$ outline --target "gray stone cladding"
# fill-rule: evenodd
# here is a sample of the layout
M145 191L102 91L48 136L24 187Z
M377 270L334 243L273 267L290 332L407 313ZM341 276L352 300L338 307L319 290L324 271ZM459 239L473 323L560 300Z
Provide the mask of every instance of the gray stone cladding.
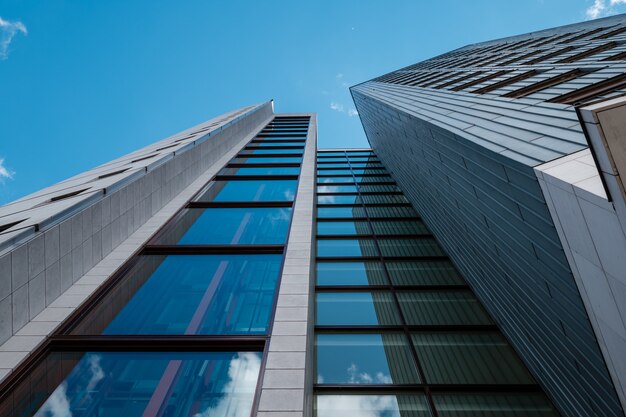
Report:
M289 114L285 116L311 116L308 135L301 170L280 285L276 309L262 383L257 417L298 417L309 416L312 409L312 389L311 382L314 377L308 373L314 372L313 363L313 280L312 263L313 221L316 153L317 123L315 114Z
M0 208L0 224L10 223L12 218L23 221L0 234L0 344L5 342L32 321L41 321L41 313L123 242L129 244L125 251L131 253L150 237L151 233L138 236L131 242L127 242L128 238L192 183L228 153L246 137L272 116L272 102L250 106L214 119L75 177L16 201ZM9 360L0 364L1 369L13 368L17 356L9 354L11 347L0 346L0 357ZM56 201L53 197L65 194L69 191L88 189L73 197ZM36 337L51 331L53 327L40 325ZM118 176L99 178L107 173L120 171L128 169ZM74 294L75 298L86 299L86 294Z
M541 125L551 123L541 118L522 127L500 133L489 124L489 129L466 131L485 122L476 116L477 112L508 112L510 116L523 118L523 112L511 113L504 100L493 103L473 103L480 108L455 125L454 116L471 111L450 95L444 104L457 105L456 112L427 102L417 103L409 94L434 95L424 89L404 87L406 94L393 98L381 94L380 83L371 82L352 88L352 93L370 144L429 227L562 413L567 416L623 416L622 410L536 176L532 166L563 154L584 148L584 138L573 122L559 130L542 129ZM576 118L561 111L551 111L549 106L533 108L534 112L564 120ZM533 133L535 137L562 136L564 141L550 140L551 148L530 143ZM503 119L504 123L515 125L515 121Z

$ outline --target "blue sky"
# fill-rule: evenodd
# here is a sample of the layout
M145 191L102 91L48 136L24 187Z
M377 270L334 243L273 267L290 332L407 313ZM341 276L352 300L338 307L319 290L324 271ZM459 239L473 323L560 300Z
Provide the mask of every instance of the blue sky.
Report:
M626 0L449 0L377 1L361 0L295 1L291 0L253 1L109 1L65 0L43 1L0 0L0 204L6 203L235 108L273 98L277 112L317 112L319 116L319 147L361 147L367 144L347 87L390 71L464 45L626 11Z

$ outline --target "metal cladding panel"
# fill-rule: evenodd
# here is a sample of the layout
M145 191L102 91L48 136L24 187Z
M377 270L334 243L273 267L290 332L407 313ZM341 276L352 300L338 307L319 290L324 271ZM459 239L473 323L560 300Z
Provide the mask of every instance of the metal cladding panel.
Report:
M495 140L485 140L482 135L468 136L461 122L450 123L450 119L459 112L449 108L443 115L434 110L433 102L417 107L415 97L404 96L396 89L394 97L386 96L379 89L381 83L369 83L351 89L368 139L378 155L444 248L456 264L563 414L567 416L622 416L623 412L613 386L532 166L539 161L551 158L551 153L560 154L569 150L543 148L529 157ZM551 113L547 110L542 116L569 119L560 111ZM571 143L576 144L581 134L570 126L571 136ZM511 144L527 143L519 134ZM479 128L487 117L471 124ZM526 112L525 118L537 127L531 116ZM498 102L490 109L506 108ZM502 136L493 128L494 138ZM563 130L555 130L557 139ZM533 129L523 129L527 135ZM458 101L472 98L463 96Z

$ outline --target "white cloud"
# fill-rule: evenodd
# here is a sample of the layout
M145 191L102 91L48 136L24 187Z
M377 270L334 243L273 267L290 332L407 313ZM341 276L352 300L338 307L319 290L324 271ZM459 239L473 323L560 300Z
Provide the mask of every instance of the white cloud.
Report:
M585 12L587 19L594 19L611 15L619 13L614 7L622 4L626 4L626 0L608 0L594 0L593 4L587 8Z
M8 50L11 43L15 35L19 32L24 33L22 34L27 35L27 28L22 22L18 21L11 21L5 20L0 16L0 60L6 59L8 55Z
M339 112L344 112L345 110L343 104L333 101L331 101L330 105L330 109Z
M352 109L349 109L347 113L349 115L347 116L353 117L358 115L358 111L357 113L356 109L350 108Z
M9 180L13 179L13 177L15 173L11 170L5 166L3 158L0 158L0 183L2 183L6 180L9 179Z

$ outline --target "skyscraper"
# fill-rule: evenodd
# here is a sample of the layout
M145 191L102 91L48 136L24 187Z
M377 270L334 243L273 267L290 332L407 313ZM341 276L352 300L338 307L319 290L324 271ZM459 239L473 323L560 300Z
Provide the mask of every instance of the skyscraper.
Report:
M623 177L626 166L623 152L626 135L626 61L626 19L624 15L470 45L390 73L350 88L369 142L429 228L563 414L621 416L626 406L626 210Z
M336 417L355 416L452 417L621 416L624 370L623 320L626 241L623 231L626 209L620 175L625 165L620 146L624 130L620 92L626 18L617 17L462 48L351 88L372 149L318 150L316 114L274 114L272 101L235 110L0 208L0 416L53 416Z

